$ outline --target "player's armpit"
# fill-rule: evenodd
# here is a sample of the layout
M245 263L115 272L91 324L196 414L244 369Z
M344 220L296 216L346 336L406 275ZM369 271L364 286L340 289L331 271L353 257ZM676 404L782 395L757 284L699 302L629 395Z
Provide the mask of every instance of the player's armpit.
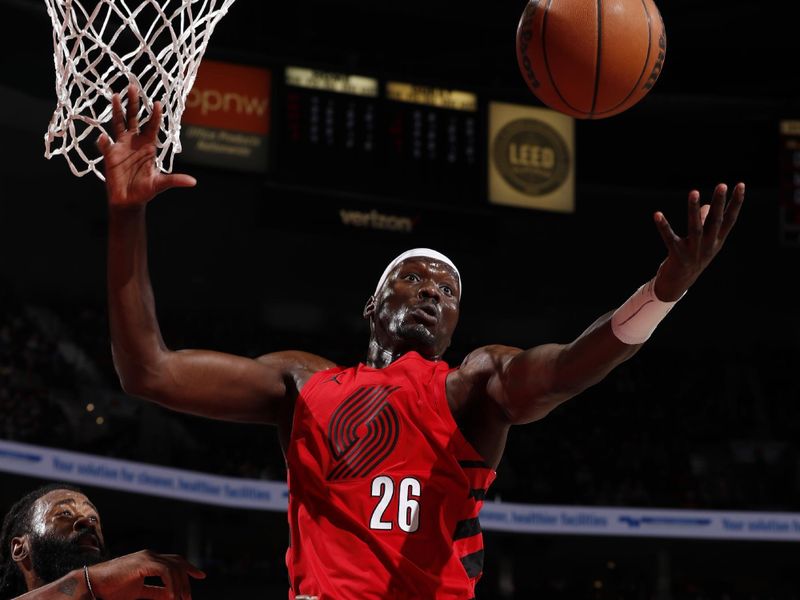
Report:
M125 390L132 394L145 398L174 410L211 418L235 421L276 424L286 411L286 404L293 401L300 388L314 372L333 365L330 361L301 352L278 352L254 359L205 350L164 351L155 365L151 365L147 376L139 378L136 385Z

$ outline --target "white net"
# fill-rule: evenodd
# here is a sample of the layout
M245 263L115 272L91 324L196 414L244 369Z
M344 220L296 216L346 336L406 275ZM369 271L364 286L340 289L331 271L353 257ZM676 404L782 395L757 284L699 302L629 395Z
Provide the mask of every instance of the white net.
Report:
M171 172L174 154L181 152L180 125L187 96L195 80L197 70L215 26L234 0L45 0L53 24L54 58L56 78L57 105L45 136L45 158L63 154L75 176L82 176L92 171L103 180L99 164L103 158L94 143L101 132L112 133L105 128L111 122L111 97L115 92L122 93L130 83L141 89L140 122L147 122L155 101L162 101L163 117L158 140L157 165L162 171ZM122 94L123 104L128 102Z

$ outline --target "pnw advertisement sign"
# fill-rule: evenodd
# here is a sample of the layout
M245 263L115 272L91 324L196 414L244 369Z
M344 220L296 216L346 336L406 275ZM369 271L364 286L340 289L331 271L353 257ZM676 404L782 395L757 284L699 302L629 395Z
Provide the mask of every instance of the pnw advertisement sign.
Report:
M574 212L575 200L574 164L575 160L574 119L552 110L528 106L491 102L489 110L489 201L496 204L568 213Z
M268 144L270 128L271 73L269 69L205 60L201 64L194 84L187 98L186 107L182 120L181 142L183 146L182 157L191 162L243 171L266 172L268 168Z

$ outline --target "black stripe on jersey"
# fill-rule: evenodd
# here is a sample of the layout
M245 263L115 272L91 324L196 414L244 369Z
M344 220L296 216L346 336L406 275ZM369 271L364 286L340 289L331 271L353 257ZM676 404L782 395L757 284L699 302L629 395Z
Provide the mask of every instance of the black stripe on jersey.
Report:
M491 467L486 462L479 460L461 460L463 461L458 461L459 465L463 468L479 468L490 469Z
M476 489L471 489L469 495L470 498L474 498L477 501L484 501L485 499L487 490L483 488Z
M461 562L469 578L475 578L482 573L484 561L484 550L482 549L478 551L467 555L461 558Z
M453 537L453 541L474 536L482 532L478 517L460 521L457 523Z

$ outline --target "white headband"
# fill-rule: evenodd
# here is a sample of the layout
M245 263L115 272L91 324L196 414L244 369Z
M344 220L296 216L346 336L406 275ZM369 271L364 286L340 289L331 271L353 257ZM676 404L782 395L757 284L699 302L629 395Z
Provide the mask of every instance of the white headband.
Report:
M459 286L458 299L460 300L462 293L462 284L459 272L454 263L446 256L434 250L427 248L416 248L404 252L391 261L384 271L376 287L374 294L376 297L391 271L399 264L403 261L410 258L423 257L429 258L440 261L448 265L454 270L457 277Z

